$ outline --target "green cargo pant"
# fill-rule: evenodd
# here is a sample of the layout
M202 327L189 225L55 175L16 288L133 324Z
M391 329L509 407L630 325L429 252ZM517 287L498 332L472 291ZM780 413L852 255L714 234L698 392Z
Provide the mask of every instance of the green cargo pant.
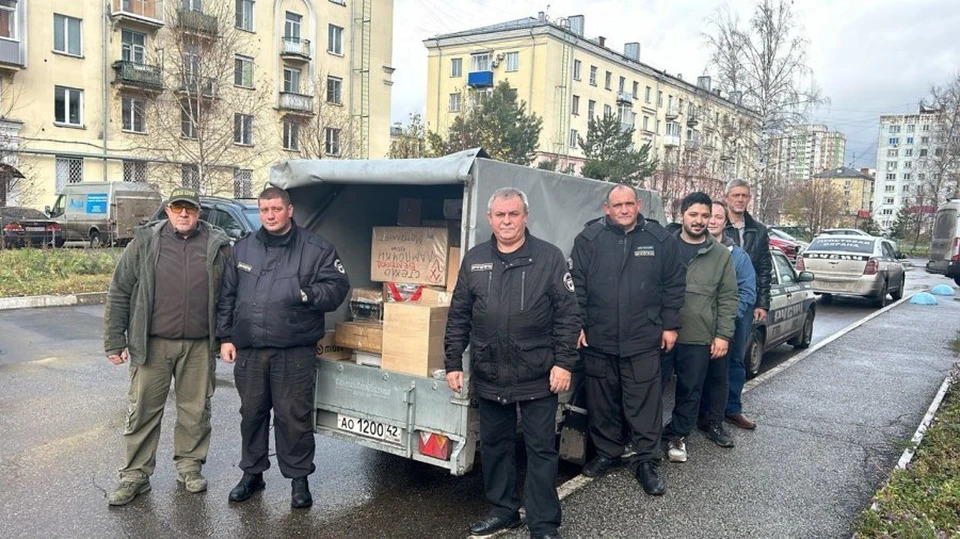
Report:
M128 397L129 408L124 434L126 446L126 464L119 472L121 480L128 478L149 478L154 471L162 417L170 386L171 376L175 382L177 420L174 432L174 460L178 472L199 471L206 460L210 442L211 426L210 422L211 410L210 400L214 392L215 364L211 356L208 339L171 340L152 337L148 340L146 359L144 365L130 366Z

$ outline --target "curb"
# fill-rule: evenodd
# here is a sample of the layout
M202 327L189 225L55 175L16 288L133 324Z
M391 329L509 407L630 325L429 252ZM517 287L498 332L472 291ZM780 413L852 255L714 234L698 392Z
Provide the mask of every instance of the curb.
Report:
M53 307L83 305L89 305L104 304L106 301L107 292L93 292L91 293L86 293L67 295L55 295L33 296L0 298L0 310L6 310L30 308Z

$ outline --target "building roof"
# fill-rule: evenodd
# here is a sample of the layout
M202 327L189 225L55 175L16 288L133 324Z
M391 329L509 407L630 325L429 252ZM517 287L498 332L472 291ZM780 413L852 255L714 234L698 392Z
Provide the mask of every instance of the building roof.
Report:
M841 167L829 169L814 175L813 178L856 178L869 180L873 181L873 178L863 174L858 170L847 167Z
M531 17L527 17L514 20L466 30L452 33L437 35L429 39L445 39L459 37L510 30L531 28L539 26L552 26L551 22Z

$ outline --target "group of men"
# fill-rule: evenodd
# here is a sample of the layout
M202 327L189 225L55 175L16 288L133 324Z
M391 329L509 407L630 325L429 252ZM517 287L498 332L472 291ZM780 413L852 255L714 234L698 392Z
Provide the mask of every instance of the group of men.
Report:
M177 417L174 432L174 457L178 480L188 492L199 493L208 488L201 470L207 458L211 433L211 400L215 386L215 354L232 364L241 403L241 480L229 493L230 502L243 502L265 487L263 472L270 467L268 452L271 408L278 463L283 476L291 480L291 506L300 509L313 505L307 478L314 470L315 441L311 422L316 344L325 329L324 313L335 310L345 299L351 286L334 245L293 222L293 206L286 191L271 186L258 195L261 229L231 245L225 232L199 219L201 207L198 191L187 188L175 189L165 204L166 219L139 228L118 262L108 294L104 320L104 349L112 364L129 363L128 411L125 424L126 462L119 472L119 485L107 496L109 505L124 505L151 489L150 478L154 470L162 417L172 378L175 382Z
M463 259L451 303L445 339L447 383L454 392L464 392L464 353L470 346L472 392L479 400L481 463L488 513L469 528L472 535L488 535L522 524L516 481L515 435L518 418L526 449L527 469L524 486L526 519L532 538L558 538L562 512L555 484L559 455L554 441L558 394L571 388L572 372L582 359L590 437L597 455L584 466L583 475L599 478L626 455L636 463L635 477L648 495L662 495L666 488L658 470L664 445L669 461L684 462L688 457L685 441L695 426L720 447L733 447L734 442L724 428L724 420L747 430L757 426L742 413L741 393L745 379L743 356L754 322L763 320L769 307L771 261L766 229L745 211L750 199L749 183L735 179L727 185L725 201L713 200L703 192L690 193L681 203L681 223L674 232L643 216L637 190L627 185L612 186L603 202L604 217L588 223L575 239L570 259L566 261L558 248L534 236L528 231L529 201L522 191L508 187L492 193L486 212L493 238L470 249ZM662 391L676 373L675 404L668 424L662 425Z

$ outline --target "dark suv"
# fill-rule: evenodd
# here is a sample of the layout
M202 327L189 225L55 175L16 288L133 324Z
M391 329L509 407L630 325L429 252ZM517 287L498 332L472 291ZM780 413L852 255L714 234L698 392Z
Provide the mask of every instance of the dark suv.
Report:
M253 199L233 199L210 196L200 196L201 208L200 219L223 229L233 240L237 240L255 232L261 226L257 201ZM162 205L155 214L152 220L167 219Z

